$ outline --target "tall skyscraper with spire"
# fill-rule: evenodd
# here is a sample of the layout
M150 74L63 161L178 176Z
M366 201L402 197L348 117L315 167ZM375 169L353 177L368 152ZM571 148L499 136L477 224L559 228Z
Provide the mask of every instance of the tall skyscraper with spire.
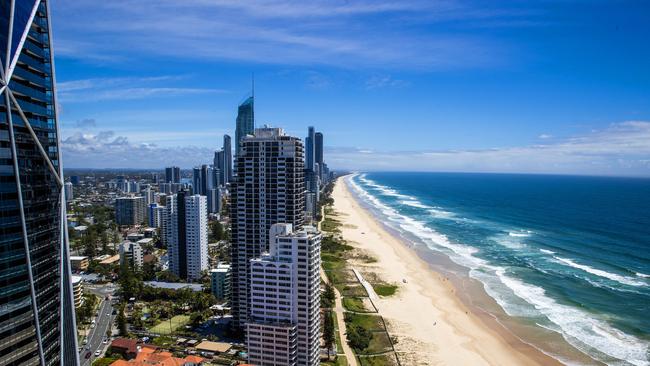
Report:
M245 99L238 107L238 114L236 119L235 144L235 155L238 156L241 150L240 143L243 138L248 135L252 135L255 129L254 108L254 100L255 96L254 87L254 75L251 80L252 83L251 96Z
M0 279L0 364L17 365L78 365L77 339L69 257L63 175L58 124L49 0L1 0L0 5L0 141L5 152L0 162L3 188L0 192L2 227L0 231L0 260L2 271Z
M238 113L236 121L236 130L235 134L236 140L236 155L239 155L241 151L240 143L245 136L253 134L254 130L254 96L249 96L244 102L239 105L238 109Z

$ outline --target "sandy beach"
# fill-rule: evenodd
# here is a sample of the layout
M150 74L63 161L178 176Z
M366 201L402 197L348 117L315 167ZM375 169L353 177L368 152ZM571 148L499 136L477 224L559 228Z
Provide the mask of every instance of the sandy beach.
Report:
M343 237L354 247L376 259L375 263L351 262L352 266L366 275L376 274L384 281L399 285L395 295L374 300L379 312L387 322L390 335L398 338L395 346L403 365L554 365L559 363L516 338L495 322L484 319L462 303L455 293L456 289L448 279L432 270L429 265L402 241L391 234L367 211L361 207L347 186L344 177L337 180L333 193L334 208L343 224L341 228Z

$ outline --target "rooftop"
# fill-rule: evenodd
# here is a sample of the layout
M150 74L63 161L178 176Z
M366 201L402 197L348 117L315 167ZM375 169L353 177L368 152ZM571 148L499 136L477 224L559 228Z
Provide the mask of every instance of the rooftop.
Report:
M233 346L229 343L220 342L204 341L203 341L195 347L197 350L218 353L223 353L228 351Z

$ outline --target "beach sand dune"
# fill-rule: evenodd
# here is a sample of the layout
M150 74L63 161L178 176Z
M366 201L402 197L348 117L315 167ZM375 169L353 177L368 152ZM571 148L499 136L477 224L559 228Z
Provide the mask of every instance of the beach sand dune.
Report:
M343 237L352 245L373 258L371 264L360 260L352 260L352 267L360 271L366 279L376 275L386 282L398 285L397 293L389 297L381 297L374 302L379 312L386 320L390 335L397 338L395 348L404 365L557 365L557 361L545 355L511 335L507 335L505 329L495 329L469 310L457 297L453 285L439 274L433 271L414 251L383 228L370 213L361 207L349 190L344 177L338 179L333 190L334 208L343 224L341 228Z

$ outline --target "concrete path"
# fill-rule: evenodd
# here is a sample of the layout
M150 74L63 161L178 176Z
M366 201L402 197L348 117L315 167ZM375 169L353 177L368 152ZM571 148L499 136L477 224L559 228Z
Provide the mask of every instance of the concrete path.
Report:
M340 294L338 290L334 287L335 298L335 302L333 310L336 314L337 326L343 350L344 355L346 356L347 360L349 366L358 366L357 360L355 356L354 352L348 344L346 333L346 328L344 320L344 314L345 310L342 303L342 299ZM320 272L321 277L325 283L330 283L324 272L322 268Z
M379 299L379 297L374 290L374 289L370 283L366 281L358 270L354 268L351 269L354 273L357 279L365 289L371 301ZM374 304L376 309L376 306L373 301L373 303Z

